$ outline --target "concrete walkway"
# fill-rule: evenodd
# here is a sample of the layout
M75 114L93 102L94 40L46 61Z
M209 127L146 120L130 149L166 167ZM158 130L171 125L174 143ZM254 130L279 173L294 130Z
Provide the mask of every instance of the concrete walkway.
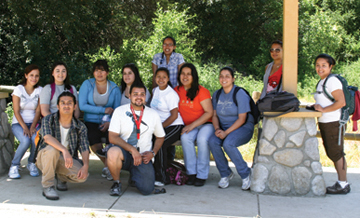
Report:
M25 167L20 171L21 179L9 179L6 174L0 177L0 218L11 217L51 217L55 218L60 217L166 217L274 217L356 217L360 216L360 209L359 205L360 199L360 169L349 168L348 173L348 179L351 184L352 191L346 195L328 195L324 197L293 197L258 195L248 191L242 191L240 186L241 180L237 173L227 189L217 189L217 183L221 177L212 161L209 178L203 187L169 185L165 187L167 193L158 195L142 196L135 188L129 187L127 182L129 174L125 171L121 173L121 177L124 194L120 197L112 197L108 193L112 183L101 177L102 163L92 155L90 163L90 176L87 182L80 184L68 184L69 191L63 192L58 191L61 200L51 201L42 196L41 177L31 177ZM323 168L326 185L331 185L338 179L333 168ZM26 158L22 163L26 165Z

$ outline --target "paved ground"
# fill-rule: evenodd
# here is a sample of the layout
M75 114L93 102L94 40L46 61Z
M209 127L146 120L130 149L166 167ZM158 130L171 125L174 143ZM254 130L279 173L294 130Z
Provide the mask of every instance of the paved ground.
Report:
M143 196L134 188L126 186L129 174L124 170L121 175L124 193L122 197L111 197L108 193L112 183L99 176L103 165L93 156L90 162L90 176L87 182L80 184L68 184L69 190L65 192L58 192L61 200L55 201L46 200L42 195L41 177L30 177L26 168L21 171L21 179L13 180L4 175L0 177L0 217L24 217L28 218L33 217L109 217L295 217L360 217L360 209L359 205L360 197L360 169L349 168L348 178L352 189L349 194L340 196L328 195L324 197L287 197L281 196L259 195L246 191L242 191L240 187L241 181L238 175L231 181L228 189L217 189L217 183L220 177L212 161L209 178L204 187L166 185L167 194ZM336 180L336 172L331 168L323 168L326 185L332 185Z

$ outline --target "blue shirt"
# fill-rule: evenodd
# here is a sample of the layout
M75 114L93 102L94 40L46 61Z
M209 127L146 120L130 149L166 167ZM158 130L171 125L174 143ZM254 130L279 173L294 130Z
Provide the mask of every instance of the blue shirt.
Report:
M227 129L239 118L238 115L244 113L248 113L246 123L242 125L254 125L254 119L252 115L247 112L251 112L250 101L250 97L241 89L236 93L237 107L233 100L233 94L235 87L234 85L232 89L229 93L225 94L223 90L222 90L217 103L216 101L216 95L219 90L215 91L212 97L212 103L218 117L220 125L223 130Z
M177 78L178 70L178 65L179 65L185 62L183 57L181 54L174 52L173 51L170 57L169 63L166 62L166 56L162 54L164 53L159 53L155 54L153 58L152 63L158 66L158 68L163 67L167 68L169 70L170 76L170 81L173 87L173 88L177 86L178 86Z

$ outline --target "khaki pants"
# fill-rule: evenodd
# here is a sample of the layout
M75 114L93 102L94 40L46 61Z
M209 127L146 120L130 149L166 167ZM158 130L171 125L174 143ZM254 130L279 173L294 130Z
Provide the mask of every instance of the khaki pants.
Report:
M57 177L60 181L65 182L78 183L85 182L87 178L85 179L78 179L77 176L78 172L83 165L77 160L73 159L73 166L68 169L65 166L65 162L63 156L59 151L52 147L53 146L48 145L43 149L40 150L37 156L36 166L42 171L42 184L43 188L47 188L55 185L55 174L57 174Z

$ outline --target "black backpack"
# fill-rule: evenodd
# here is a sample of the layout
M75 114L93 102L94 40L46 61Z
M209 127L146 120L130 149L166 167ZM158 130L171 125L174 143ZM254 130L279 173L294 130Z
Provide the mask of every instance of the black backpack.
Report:
M250 112L254 118L254 125L255 125L259 122L260 118L260 111L259 111L257 106L248 92L248 91L241 87L235 86L235 88L233 94L233 101L237 107L238 105L236 97L237 92L241 89L245 91L245 93L249 96L250 100L250 104L251 112ZM216 94L216 102L218 102L221 92L223 89L222 87L221 90L220 88Z

